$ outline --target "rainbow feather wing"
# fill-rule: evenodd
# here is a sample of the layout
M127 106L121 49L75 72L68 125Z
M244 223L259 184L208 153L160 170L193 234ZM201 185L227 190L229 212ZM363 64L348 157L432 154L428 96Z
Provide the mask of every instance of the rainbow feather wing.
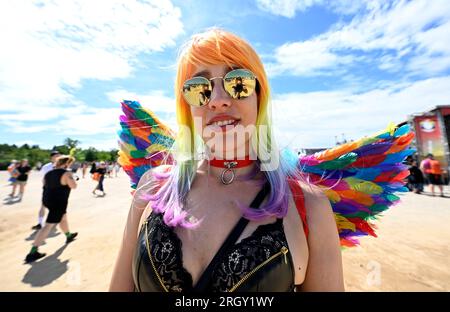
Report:
M394 193L409 191L404 185L404 179L410 174L406 165L402 164L403 159L415 152L408 147L414 136L407 124L397 129L394 125L390 125L386 130L370 137L365 137L357 141L348 143L313 155L306 156L299 158L299 165L309 181L321 187L329 199L334 212L342 247L351 247L359 244L358 237L369 235L376 237L375 226L372 222L378 218L381 213L400 200Z
M174 142L175 135L171 129L160 121L151 111L144 108L136 101L123 101L121 104L124 115L120 115L120 121L121 129L119 132L119 156L118 161L130 178L132 188L136 188L140 178L149 169L160 165L163 160L170 164L173 160L169 152Z

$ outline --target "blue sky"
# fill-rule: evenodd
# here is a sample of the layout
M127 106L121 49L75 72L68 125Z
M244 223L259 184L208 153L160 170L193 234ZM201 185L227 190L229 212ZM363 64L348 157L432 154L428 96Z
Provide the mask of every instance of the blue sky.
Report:
M391 121L397 123L405 120L408 115L430 109L437 105L450 104L450 2L445 0L413 1L280 0L218 1L122 1L118 0L90 1L5 1L0 2L0 143L37 144L46 149L59 144L67 137L80 140L83 147L93 146L100 149L116 148L121 99L138 100L175 128L175 112L173 92L176 58L180 46L192 35L213 26L217 26L232 31L248 40L261 56L269 76L272 92L274 124L280 145L293 147L327 147L335 145L335 136L353 139L381 130Z

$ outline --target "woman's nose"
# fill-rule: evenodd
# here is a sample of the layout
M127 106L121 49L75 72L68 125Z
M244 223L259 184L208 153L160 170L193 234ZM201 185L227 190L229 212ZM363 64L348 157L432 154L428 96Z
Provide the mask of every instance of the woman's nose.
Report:
M231 105L231 98L225 90L224 91L222 80L220 79L215 79L213 86L213 87L210 100L208 104L208 108L215 110L226 109L230 107Z

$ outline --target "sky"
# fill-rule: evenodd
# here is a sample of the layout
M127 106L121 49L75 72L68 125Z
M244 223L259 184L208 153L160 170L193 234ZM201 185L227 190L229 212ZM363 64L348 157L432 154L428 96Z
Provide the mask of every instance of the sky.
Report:
M330 147L343 138L354 139L383 130L390 122L399 123L405 121L409 115L429 110L438 105L450 104L450 0L385 1L369 0L302 0L194 1L74 0L58 1L0 0L0 143L40 145L43 149L62 144L66 137L79 140L83 148L92 147L107 149L117 148L121 99L138 100L176 130L175 105L173 91L177 56L180 48L192 35L216 26L233 32L247 40L262 58L270 82L275 133L280 147L301 148Z

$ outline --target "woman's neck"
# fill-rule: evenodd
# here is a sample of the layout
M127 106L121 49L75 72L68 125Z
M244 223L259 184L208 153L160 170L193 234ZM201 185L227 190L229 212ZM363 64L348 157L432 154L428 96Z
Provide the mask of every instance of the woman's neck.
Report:
M257 161L252 161L247 163L246 161L245 166L240 166L236 168L233 168L235 175L235 181L240 180L245 180L250 179L254 176L256 176L258 170L257 165ZM199 165L198 170L209 174L209 176L216 178L220 181L223 171L228 168L225 166L217 166L217 163L213 162L214 166L207 160L202 160Z

